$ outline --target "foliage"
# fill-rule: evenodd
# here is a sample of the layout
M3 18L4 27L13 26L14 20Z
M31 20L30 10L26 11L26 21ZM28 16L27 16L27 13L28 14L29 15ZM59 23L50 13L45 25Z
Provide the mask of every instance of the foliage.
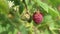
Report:
M60 14L59 14L60 13L57 8L58 5L59 5L60 2L60 0L46 0L45 2L44 0L0 0L0 34L18 34L18 33L21 33L21 34L60 34ZM39 9L40 11L43 14L43 21L41 22L41 24L38 25L34 23L34 21L32 20L32 16L34 12L38 9ZM9 7L9 2L13 2L13 6ZM30 15L27 17L26 13L28 13ZM29 18L30 17L30 19L28 21L27 18ZM25 17L24 15L26 15ZM8 1L10 1L8 2ZM52 1L53 1L53 2ZM52 6L52 7L51 6ZM26 18L25 18L26 17ZM25 20L24 19L25 19Z

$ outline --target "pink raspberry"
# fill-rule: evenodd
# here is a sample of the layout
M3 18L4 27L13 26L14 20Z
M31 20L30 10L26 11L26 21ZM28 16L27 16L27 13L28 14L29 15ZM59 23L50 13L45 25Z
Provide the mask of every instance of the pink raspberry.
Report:
M43 17L41 13L39 12L35 12L33 15L33 21L37 24L41 23L43 19Z

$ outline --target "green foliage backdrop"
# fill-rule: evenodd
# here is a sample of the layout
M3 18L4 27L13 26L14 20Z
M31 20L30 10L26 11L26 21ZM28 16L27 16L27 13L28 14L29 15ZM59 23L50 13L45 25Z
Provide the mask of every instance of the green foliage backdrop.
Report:
M60 34L60 12L58 7L60 3L60 0L0 0L0 34ZM38 9L40 10L41 13L43 14L44 16L43 16L43 21L41 22L41 24L39 24L39 25L35 24L35 22L32 20L32 16L34 12ZM26 12L28 12L28 15L26 15ZM10 2L10 5L9 5ZM11 3L13 3L11 4ZM11 7L10 7L11 6Z

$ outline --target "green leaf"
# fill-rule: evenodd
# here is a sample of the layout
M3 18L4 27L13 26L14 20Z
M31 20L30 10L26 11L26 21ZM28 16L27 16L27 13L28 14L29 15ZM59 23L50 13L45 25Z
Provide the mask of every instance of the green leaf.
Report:
M56 23L52 22L48 25L50 30L54 30L56 27L55 28L55 24Z
M50 7L45 3L43 3L39 1L37 1L37 4L41 6L45 11L51 15L53 16L51 17L55 17L59 16L59 15L58 11L57 11Z
M44 34L51 34L51 31L50 33L48 29L45 29Z
M3 32L2 26L0 24L0 33Z
M60 34L59 30L55 30L53 31L57 34Z
M45 16L44 17L44 22L49 22L47 23L52 22L52 16L51 15L47 15Z
M53 8L49 7L48 12L53 18L56 18L58 15L59 17L59 15L58 11L54 10Z
M14 1L15 5L19 5L20 4L20 0L11 0L9 1Z
M15 28L14 33L15 34L19 33L18 32L18 29Z
M42 2L39 0L36 1L39 6L41 6L48 14L48 5L47 4Z
M25 0L25 1L28 6L29 1L30 0Z
M0 33L1 34L8 34L8 32L6 31L4 31Z
M49 0L53 7L55 7L60 4L60 0ZM52 1L53 1L53 2L52 3Z
M40 5L48 14L48 8L47 4L41 2Z
M10 32L9 30L8 34L12 34L11 30Z
M20 3L19 8L19 12L21 15L24 9L24 7L23 3Z
M24 25L20 25L19 27L22 34L28 34L27 31L26 27Z
M0 0L0 14L7 14L9 9L8 7L7 0Z
M7 24L6 27L7 31L9 29L10 25L11 24Z

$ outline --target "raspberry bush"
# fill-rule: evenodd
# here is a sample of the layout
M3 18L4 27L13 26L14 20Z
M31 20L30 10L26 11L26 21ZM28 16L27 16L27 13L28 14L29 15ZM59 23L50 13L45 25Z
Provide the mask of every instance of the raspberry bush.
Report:
M0 34L60 34L60 0L0 0Z

